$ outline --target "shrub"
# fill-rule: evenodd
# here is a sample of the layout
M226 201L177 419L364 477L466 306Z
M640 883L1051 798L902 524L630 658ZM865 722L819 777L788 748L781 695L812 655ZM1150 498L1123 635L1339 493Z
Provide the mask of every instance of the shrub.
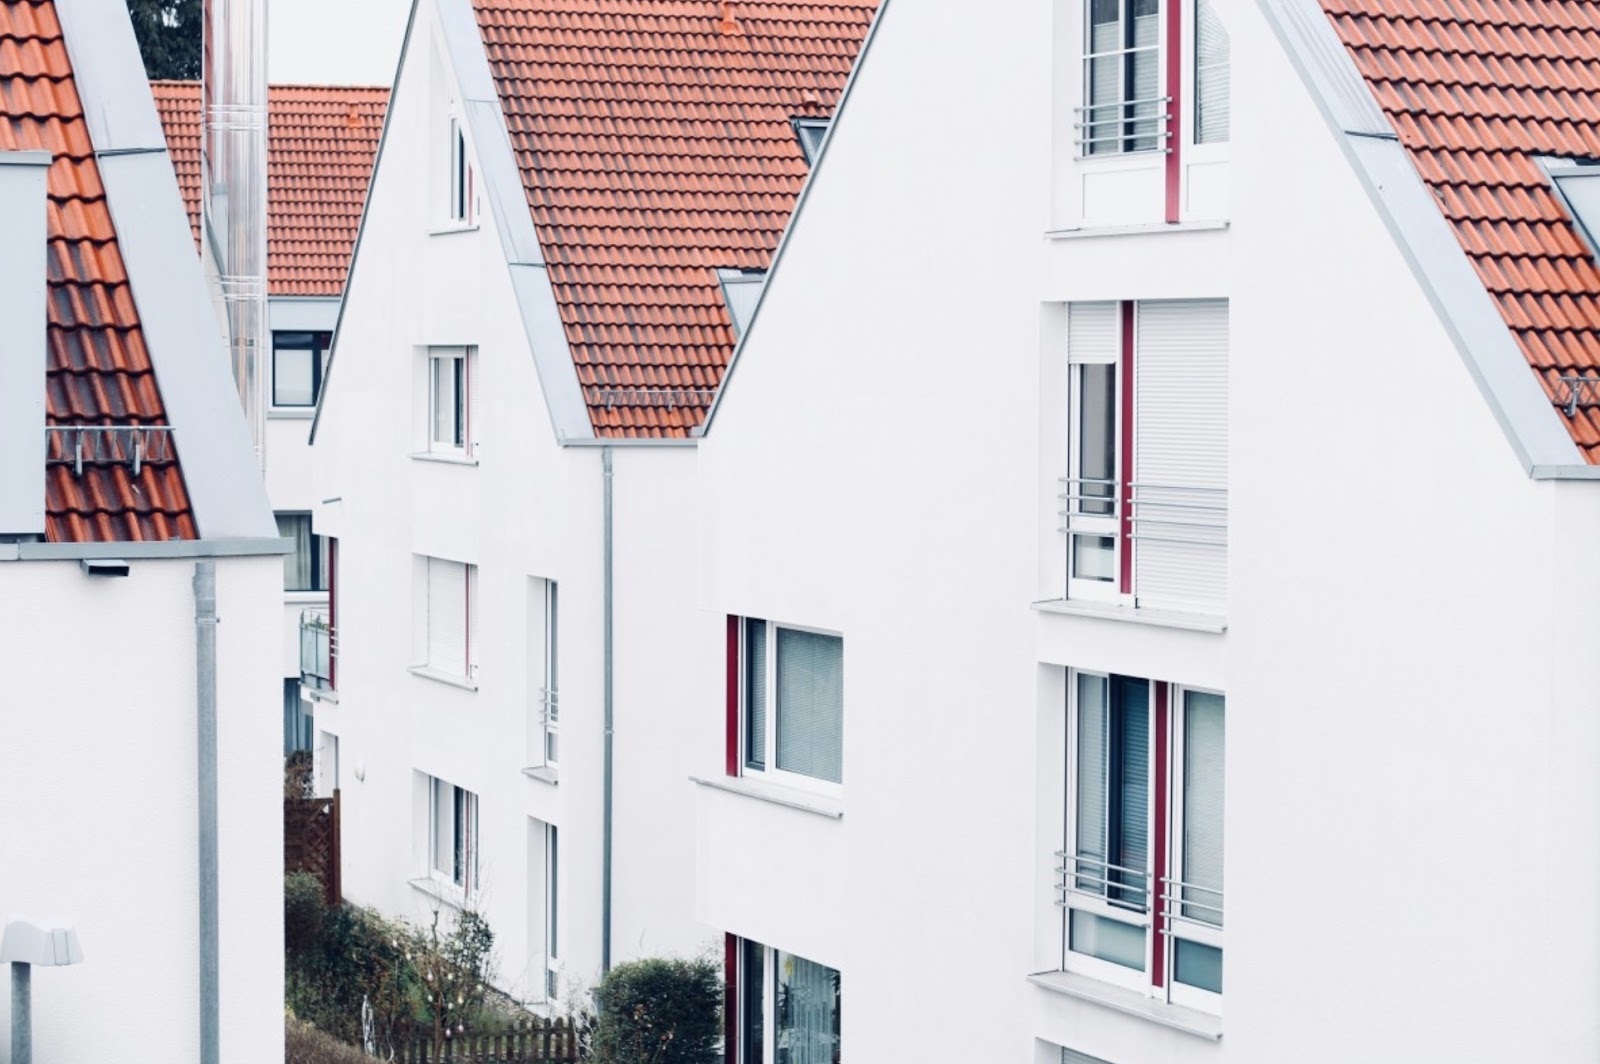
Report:
M650 958L614 967L594 990L598 1016L594 1036L595 1059L605 1064L714 1064L721 1035L721 970L709 959Z
M284 798L314 798L313 757L311 751L295 751L285 757L284 772Z
M284 886L284 915L285 945L290 956L298 957L314 946L322 930L326 914L323 885L317 877L307 872L299 871L285 874Z
M371 1064L371 1059L355 1046L347 1045L307 1024L292 1018L287 1018L285 1034L285 1064Z

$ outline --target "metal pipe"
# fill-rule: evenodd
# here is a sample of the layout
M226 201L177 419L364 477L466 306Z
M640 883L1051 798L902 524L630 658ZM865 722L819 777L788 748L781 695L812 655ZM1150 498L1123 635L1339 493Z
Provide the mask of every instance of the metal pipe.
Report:
M265 469L266 382L271 345L267 311L267 133L266 0L204 0L203 111L201 214L204 246L214 258L234 377L261 468Z
M11 1064L32 1064L31 1019L31 963L13 961L11 966Z
M216 665L216 571L213 559L196 561L193 582L196 633L199 913L199 974L200 1064L219 1064L219 991L217 738Z
M603 702L604 740L603 767L602 894L602 926L601 949L602 974L609 972L611 965L614 761L614 554L613 491L614 475L612 450L608 447L602 450L603 484Z

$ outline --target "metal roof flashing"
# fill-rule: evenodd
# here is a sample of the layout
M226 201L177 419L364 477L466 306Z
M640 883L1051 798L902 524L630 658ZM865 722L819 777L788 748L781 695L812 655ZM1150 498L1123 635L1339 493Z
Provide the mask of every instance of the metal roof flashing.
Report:
M1318 0L1256 0L1275 33L1485 399L1528 477L1538 479L1594 477L1578 448L1531 370L1508 326L1389 121L1385 117Z

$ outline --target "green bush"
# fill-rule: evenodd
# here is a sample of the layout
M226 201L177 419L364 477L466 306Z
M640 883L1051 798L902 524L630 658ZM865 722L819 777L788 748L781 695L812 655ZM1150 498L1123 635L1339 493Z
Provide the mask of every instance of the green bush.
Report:
M614 967L594 991L598 1015L594 1037L595 1059L604 1064L715 1064L721 1030L722 979L720 969L709 959L650 958Z
M323 883L315 876L305 872L290 872L285 875L284 890L284 922L286 950L291 957L298 957L313 947L321 933L326 914Z

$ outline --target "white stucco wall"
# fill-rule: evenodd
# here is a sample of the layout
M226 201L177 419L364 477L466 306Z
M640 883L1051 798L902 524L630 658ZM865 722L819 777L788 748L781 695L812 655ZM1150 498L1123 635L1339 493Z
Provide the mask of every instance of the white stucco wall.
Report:
M9 809L0 819L0 913L74 924L85 952L82 965L33 971L34 1060L89 1062L123 1058L194 1060L198 1051L196 689L193 560L134 560L128 578L88 578L75 561L0 563L0 644L12 666L5 742L0 745L0 774ZM217 561L220 986L222 1051L225 1061L275 1062L282 1059L282 835L278 700L274 695L277 631L281 560L269 557ZM9 1011L0 1009L0 1061L9 1061Z
M413 772L422 771L479 794L481 893L478 903L496 935L500 986L526 1000L538 1000L543 979L541 855L530 853L529 819L559 827L562 980L570 987L591 986L600 971L603 735L602 458L599 449L557 447L493 218L466 232L431 233L430 173L446 140L430 137L430 68L449 66L429 53L436 30L431 4L423 4L393 104L315 446L319 532L338 536L339 699L317 703L317 730L338 737L344 816L344 881L347 897L411 919L430 919L435 899L407 883L424 867L416 847ZM674 702L698 680L694 647L704 625L695 608L694 453L682 448L615 452L615 859L612 958L698 950L715 936L692 918L692 797L683 750L697 741ZM479 565L476 691L413 675L412 558L420 553ZM476 345L480 379L471 430L480 444L477 465L415 459L413 362L429 344ZM529 619L530 581L553 578L559 584L561 763L555 784L523 774L542 643Z

